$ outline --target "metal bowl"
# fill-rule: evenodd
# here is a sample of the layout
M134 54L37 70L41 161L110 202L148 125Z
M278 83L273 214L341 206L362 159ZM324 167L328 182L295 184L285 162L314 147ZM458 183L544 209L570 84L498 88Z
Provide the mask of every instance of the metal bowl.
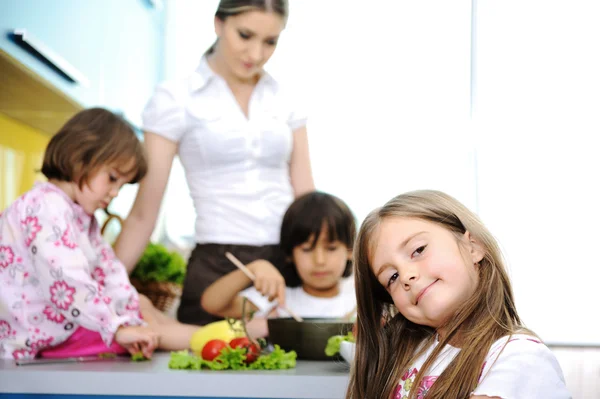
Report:
M311 360L333 360L340 359L339 356L330 357L325 354L325 348L328 340L331 336L338 335L344 335L351 331L353 323L339 319L305 318L303 322L298 322L291 318L268 319L269 339L270 342L278 345L283 349L287 351L292 350L296 351L298 359Z

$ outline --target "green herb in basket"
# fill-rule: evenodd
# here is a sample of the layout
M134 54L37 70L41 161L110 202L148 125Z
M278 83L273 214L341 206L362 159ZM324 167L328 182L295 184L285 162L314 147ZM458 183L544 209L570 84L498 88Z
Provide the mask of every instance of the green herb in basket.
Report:
M163 245L155 243L150 243L146 248L143 254L132 273L131 277L137 279L142 282L170 282L182 285L184 280L186 271L186 263L182 256L176 252L167 250Z

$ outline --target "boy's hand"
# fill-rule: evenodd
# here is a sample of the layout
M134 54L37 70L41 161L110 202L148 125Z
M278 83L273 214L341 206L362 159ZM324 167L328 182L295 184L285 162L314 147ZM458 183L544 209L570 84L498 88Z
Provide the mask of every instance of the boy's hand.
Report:
M141 352L147 359L151 358L153 352L158 347L159 337L152 329L142 326L121 326L117 331L115 335L115 341L128 350L132 355Z
M276 267L266 260L257 260L248 264L247 266L254 274L256 278L254 282L255 288L263 295L268 297L270 301L277 299L278 303L281 305L285 304L285 281L283 277Z

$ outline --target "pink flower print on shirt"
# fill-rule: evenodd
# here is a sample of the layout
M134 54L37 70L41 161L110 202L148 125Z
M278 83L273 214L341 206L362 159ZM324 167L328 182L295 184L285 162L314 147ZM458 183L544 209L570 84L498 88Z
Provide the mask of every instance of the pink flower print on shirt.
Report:
M35 352L28 349L19 349L14 351L13 351L12 355L15 360L28 358L32 358L35 356Z
M138 311L139 309L139 301L137 297L133 295L132 295L129 300L125 308L130 311Z
M0 320L0 340L5 338L9 337L12 331L11 328L10 324L5 320Z
M417 368L412 368L405 372L403 376L401 378L402 381L406 381L406 380L411 378L415 376L418 372Z
M94 298L93 302L94 304L98 304L101 302L102 302L108 305L109 304L112 302L111 298L107 296L100 295L100 292L99 295Z
M101 267L97 266L93 270L92 274L92 278L102 286L104 286L104 283L106 276L103 269Z
M438 376L424 376L419 385L419 387L417 391L417 399L424 399L429 391L429 390L436 380Z
M402 399L402 385L400 384L398 384L393 393L392 399Z
M77 243L73 240L73 235L69 226L68 225L61 237L61 240L64 245L69 248L72 249L77 247Z
M68 310L71 305L74 301L75 288L68 286L65 281L56 281L50 288L50 292L51 296L50 301L58 308L64 310Z
M53 307L49 305L48 305L44 308L43 313L47 319L56 323L59 324L63 323L65 321L65 317Z
M6 268L11 264L13 263L14 259L14 253L11 247L5 246L0 246L0 267L5 268Z
M78 217L75 218L75 223L78 228L80 232L84 232L86 229L86 225L82 218L78 216Z
M101 251L101 257L102 261L106 262L110 261L114 259L114 255L112 251L107 248L103 248Z
M39 339L36 341L32 342L30 346L33 350L38 351L50 346L50 345L54 338L50 337L46 339Z
M29 247L37 235L37 233L42 229L41 225L39 225L37 217L28 216L23 220L21 222L22 228L26 237L26 246Z

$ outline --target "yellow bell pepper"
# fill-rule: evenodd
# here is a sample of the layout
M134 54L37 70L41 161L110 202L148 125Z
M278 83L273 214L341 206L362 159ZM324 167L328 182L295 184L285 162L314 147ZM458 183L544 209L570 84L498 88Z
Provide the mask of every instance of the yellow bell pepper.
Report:
M190 348L195 354L200 355L205 344L209 341L215 339L219 339L224 341L228 344L233 338L245 336L241 322L237 320L232 324L227 320L223 320L211 323L210 323L198 329L193 335L190 341Z

